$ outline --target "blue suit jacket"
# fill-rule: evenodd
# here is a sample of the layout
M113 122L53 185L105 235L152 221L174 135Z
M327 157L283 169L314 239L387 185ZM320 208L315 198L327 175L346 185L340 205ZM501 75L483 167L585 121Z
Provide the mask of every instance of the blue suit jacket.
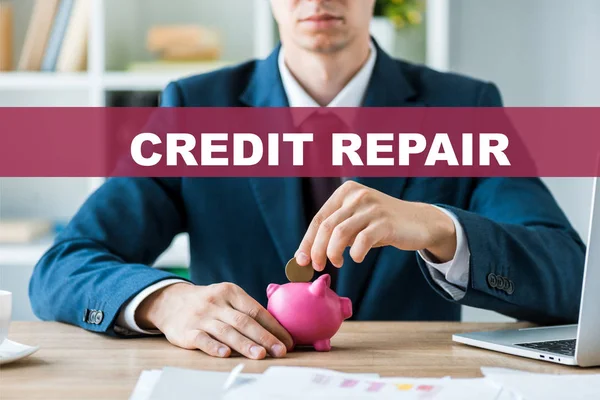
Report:
M116 178L109 180L89 198L36 267L30 283L30 297L34 311L42 319L64 321L94 331L114 334L114 322L123 304L149 285L173 276L149 267L169 245L176 233L189 232L191 244L191 281L201 285L227 281L236 283L264 305L268 283L285 283L284 265L293 255L307 227L301 203L301 178L235 178L188 179ZM493 310L517 318L542 323L572 322L577 320L584 261L584 245L545 186L538 179L357 178L359 182L400 199L437 204L455 213L464 229L471 253L469 284L461 304ZM348 255L337 279L337 292L352 299L356 320L459 320L461 306L433 281L426 266L416 253L387 247L371 250L364 262L357 264ZM412 107L417 106L501 106L500 94L494 85L451 74L441 73L393 59L379 49L378 57L364 106ZM278 69L276 50L269 58L170 83L162 95L162 106L227 107L249 106L266 107L288 106Z

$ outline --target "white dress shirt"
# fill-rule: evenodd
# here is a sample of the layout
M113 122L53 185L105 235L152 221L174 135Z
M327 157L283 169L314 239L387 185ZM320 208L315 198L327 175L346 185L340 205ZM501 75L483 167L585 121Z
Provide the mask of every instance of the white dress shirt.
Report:
M435 263L422 251L418 252L427 265L429 271L434 281L456 300L461 300L464 296L468 282L470 265L469 264L470 254L467 241L462 227L454 214L444 209L439 208L453 220L456 232L457 248L453 259L445 263ZM373 43L371 43L369 58L361 69L338 95L326 107L361 107L376 63L377 53ZM157 334L161 332L143 330L137 324L135 320L136 309L147 296L160 289L173 284L186 281L175 279L161 281L148 287L123 306L118 318L115 329L119 333L125 334L130 333ZM288 68L285 62L284 48L282 47L279 57L279 69L283 85L290 107L319 107L318 103L304 90ZM294 123L298 126L315 111L308 109L306 114L299 113L294 115Z

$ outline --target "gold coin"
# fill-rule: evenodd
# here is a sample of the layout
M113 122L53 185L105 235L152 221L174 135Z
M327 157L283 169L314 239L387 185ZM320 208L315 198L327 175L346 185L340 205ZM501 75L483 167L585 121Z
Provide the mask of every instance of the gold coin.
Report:
M287 264L285 268L285 272L287 277L290 282L310 282L314 275L314 270L311 263L306 266L301 266L297 263L295 258L292 258Z

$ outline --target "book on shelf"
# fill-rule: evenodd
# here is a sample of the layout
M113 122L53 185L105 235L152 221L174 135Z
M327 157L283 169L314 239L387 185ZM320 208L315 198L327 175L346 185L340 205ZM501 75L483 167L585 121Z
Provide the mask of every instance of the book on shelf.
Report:
M85 70L87 59L87 54L88 32L90 23L91 1L87 0L75 0L69 21L69 24L66 31L56 66L56 70L60 72L76 72Z
M90 24L91 8L92 1L88 0L35 0L35 1L18 67L20 71L71 72L86 70L88 41L88 32Z
M0 220L0 244L27 244L43 237L48 236L53 232L53 225L50 221L40 220Z
M41 70L49 72L55 70L61 48L69 22L69 20L74 2L74 0L60 0L60 4L57 11L54 21L41 66Z
M34 4L33 10L27 31L25 40L18 65L18 70L25 71L40 71L46 47L54 19L58 6L60 0L36 0Z
M0 71L10 71L13 67L13 48L12 44L13 38L13 8L12 3L0 1Z

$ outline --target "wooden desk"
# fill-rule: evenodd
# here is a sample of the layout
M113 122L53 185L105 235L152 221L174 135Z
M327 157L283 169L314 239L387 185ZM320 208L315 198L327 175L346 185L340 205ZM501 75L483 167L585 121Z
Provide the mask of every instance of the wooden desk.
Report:
M557 365L473 348L451 342L452 333L479 330L515 328L516 324L405 323L385 322L346 322L332 341L334 348L329 354L304 351L290 353L286 359L251 361L238 357L227 359L211 358L198 351L182 350L171 345L163 338L121 339L106 337L63 324L38 322L13 322L8 338L18 342L42 347L38 352L26 359L2 366L0 372L0 398L89 399L103 398L128 399L142 370L173 366L185 368L229 371L242 360L246 365L245 372L261 372L271 365L287 365L320 367L349 372L370 372L388 376L432 377L474 377L481 376L479 368L483 366L493 366L548 373L598 373L600 369L582 369Z

